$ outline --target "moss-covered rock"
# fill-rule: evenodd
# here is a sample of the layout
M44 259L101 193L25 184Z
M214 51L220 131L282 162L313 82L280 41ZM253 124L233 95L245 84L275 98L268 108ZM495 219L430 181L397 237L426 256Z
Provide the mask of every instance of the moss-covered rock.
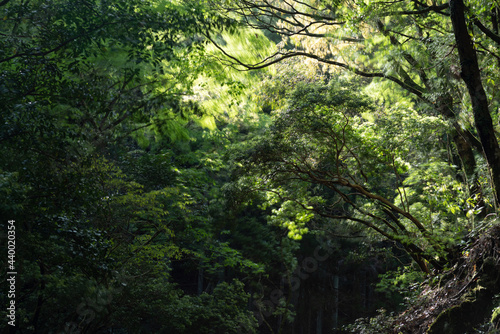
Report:
M500 294L500 224L495 224L481 235L466 249L462 251L462 256L451 269L436 276L434 280L439 279L440 285L432 284L430 278L418 300L395 320L393 333L414 334L469 334L476 333L480 330L490 333L498 333L500 321L500 309L494 309L498 306L498 299L494 298Z
M488 303L491 303L491 297L490 301L477 299L473 301L466 301L458 305L452 307L442 312L436 319L427 332L427 334L462 334L472 332L476 326L482 323L489 312Z
M429 334L453 334L472 333L476 327L483 323L492 314L493 304L493 296L500 292L499 281L499 272L495 258L490 256L484 259L483 263L479 272L481 278L478 282L477 287L470 294L475 298L471 300L466 300L459 304L445 310L438 316L427 332Z

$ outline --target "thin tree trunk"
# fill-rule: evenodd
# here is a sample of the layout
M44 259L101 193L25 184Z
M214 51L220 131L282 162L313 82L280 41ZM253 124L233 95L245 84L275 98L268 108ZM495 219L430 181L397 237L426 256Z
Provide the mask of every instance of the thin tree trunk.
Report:
M461 76L467 87L471 101L476 129L478 133L481 144L490 169L492 183L495 195L496 208L500 202L500 148L494 131L493 122L489 110L487 97L482 82L478 62L477 55L467 28L464 12L465 8L462 0L450 0L450 12L461 65Z
M475 148L482 153L482 145L474 138L468 138L458 122L453 111L453 99L450 94L446 94L436 102L436 107L437 111L453 124L454 130L451 131L452 138L459 158L461 167L465 175L466 181L469 187L469 196L472 197L476 195L481 199L478 203L479 207L485 206L482 200L483 196L481 187L476 174L476 168L477 166L473 148ZM472 139L475 143L470 143ZM486 210L482 210L483 214Z

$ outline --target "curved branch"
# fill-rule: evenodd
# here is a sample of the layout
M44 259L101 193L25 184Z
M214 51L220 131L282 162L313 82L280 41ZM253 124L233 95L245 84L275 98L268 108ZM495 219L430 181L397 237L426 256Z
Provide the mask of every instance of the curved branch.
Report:
M427 13L432 11L445 16L450 16L450 14L441 11L443 10L447 8L448 8L448 4L442 4L444 5L436 6L429 6L425 8L420 10L408 11L398 11L388 12L380 16L393 16L398 15L396 16L403 15L418 15Z
M500 44L500 36L494 33L486 27L476 18L473 21L473 22L485 35L498 44Z
M236 5L239 12L248 15L253 16L257 15L254 11L258 11L260 15L263 12L267 12L269 16L277 18L282 18L285 16L301 16L309 18L316 20L320 20L335 21L333 17L325 15L319 14L322 12L319 8L308 5L301 1L295 1L296 3L304 5L315 12L312 14L302 11L297 10L294 6L284 1L282 1L286 4L291 8L290 10L276 6L272 4L266 0L257 2L251 1L247 1L243 0L237 2ZM221 7L217 1L212 1L213 4L219 7ZM235 8L228 7L225 9L232 12Z
M307 52L299 51L290 52L283 54L277 52L258 63L254 64L246 64L228 53L210 37L209 33L204 34L211 43L228 58L235 62L231 65L236 65L240 66L246 70L256 70L265 68L289 58L302 56L316 60L323 63L343 68L363 77L374 78L376 77L388 79L394 82L409 92L414 94L424 101L433 104L424 96L424 92L420 90L420 87L417 88L393 76L380 72L367 72L359 69L347 64L324 58Z

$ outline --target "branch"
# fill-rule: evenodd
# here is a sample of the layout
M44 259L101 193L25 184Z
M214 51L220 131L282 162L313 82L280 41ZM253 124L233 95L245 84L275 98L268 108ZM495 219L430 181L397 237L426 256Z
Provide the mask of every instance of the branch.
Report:
M401 50L403 54L404 59L415 69L416 69L423 83L427 86L428 80L426 73L422 70L422 66L418 62L411 54L404 50ZM388 31L382 21L378 20L376 23L378 28L384 36L388 37L392 45L393 45L399 48L401 47L401 43L392 35ZM419 87L401 67L400 71L404 73L399 74L405 78L405 82L409 82L409 84L415 87Z
M381 16L391 16L410 15L418 15L427 13L431 11L433 11L440 14L445 16L449 16L450 14L440 11L448 8L448 4L442 4L444 5L436 6L430 6L425 8L421 10L411 11L398 11L388 12L384 14L380 15Z
M275 18L282 18L285 16L302 16L314 19L315 20L321 20L334 21L334 18L324 15L319 14L321 11L317 8L310 5L307 5L308 8L313 10L315 14L312 14L295 9L292 5L283 0L283 2L287 4L292 8L289 10L275 6L271 4L266 0L265 0L260 3L262 4L257 4L252 1L239 1L237 4L239 11L245 12L249 15L256 16L252 12L256 10L260 12L264 11L271 12ZM305 3L298 1L294 2L301 4Z
M273 55L256 64L248 64L244 63L235 57L229 54L210 37L209 33L205 33L205 35L209 41L227 57L233 61L232 65L238 65L244 68L244 70L256 70L265 68L289 58L302 56L316 60L323 63L340 67L348 70L356 74L364 77L373 78L377 77L389 79L408 91L414 94L424 101L432 104L429 100L425 98L423 92L417 88L393 76L380 72L366 72L347 64L324 58L306 52L298 51L291 52L284 54L277 52ZM276 58L279 54L280 56Z
M447 16L451 15L447 13L443 13L442 10L449 8L449 6L448 2L443 3L445 4L440 5L436 5L428 6L422 2L421 2L417 0L413 0L413 2L422 7L424 7L424 9L419 11L415 11L414 14L421 14L426 13L430 11L433 11L439 14Z
M473 22L485 35L498 44L500 44L500 36L494 33L486 27L476 18L473 21Z
M15 58L27 56L34 57L42 57L59 50L68 44L74 42L83 37L87 36L91 33L96 31L108 25L114 24L119 22L107 22L88 30L86 34L74 36L64 41L55 47L46 51L41 52L27 53L28 52L16 54L6 58L0 60L0 63L6 62L11 60Z
M29 56L32 57L39 57L44 56L57 51L73 41L76 41L80 36L76 37L73 37L69 39L68 39L57 46L49 50L43 52L27 53L23 53L15 54L9 57L0 60L0 63L6 62L19 57Z

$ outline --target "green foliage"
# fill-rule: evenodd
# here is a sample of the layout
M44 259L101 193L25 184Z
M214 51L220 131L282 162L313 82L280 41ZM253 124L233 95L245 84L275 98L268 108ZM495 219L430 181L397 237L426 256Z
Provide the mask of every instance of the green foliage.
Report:
M469 129L471 116L462 89L448 71L455 58L448 24L434 11L410 21L406 16L382 15L385 5L371 0L352 7L333 1L299 3L284 15L285 4L278 1L265 21L256 13L244 28L236 24L239 15L247 12L246 1L53 1L3 2L0 6L0 140L2 147L0 166L0 216L16 220L18 281L17 316L22 333L74 332L91 333L102 331L171 333L256 333L260 324L284 333L295 319L304 319L300 306L292 302L297 295L290 282L311 277L311 286L340 269L343 260L356 265L369 261L370 240L392 239L392 245L406 249L423 271L431 262L437 269L451 247L470 229L472 235L491 222L480 223L481 205L489 206L488 172L462 173L450 143L449 125L431 108L424 106L381 79L356 79L319 64L288 58L264 73L236 71L234 62L255 63L277 49L266 36L278 42L279 57L294 49L326 55L334 51L336 59L358 57L347 66L396 78L426 103L438 105L443 97L461 98L462 107L453 118ZM404 269L385 275L377 288L394 298L414 286L422 274ZM321 260L312 272L301 260L320 234L328 236L326 255L337 254L335 261ZM312 45L289 27L310 20L327 20L315 33L332 43ZM387 331L391 318L383 315L353 324L354 332ZM478 44L485 49L481 61L494 59L497 46L476 35ZM499 84L490 78L485 86L493 101ZM481 19L489 16L478 1L469 3ZM386 4L397 10L414 9L405 3ZM482 186L484 192L472 194L468 182ZM484 67L485 76L494 77L496 65ZM363 241L337 241L336 235L358 238ZM388 32L409 39L397 44ZM261 33L262 24L276 24L275 28ZM226 10L231 3L241 6L238 12ZM351 46L333 43L334 39L350 41ZM337 25L330 22L347 18L348 23ZM427 36L417 31L429 26ZM228 62L225 53L237 57ZM303 13L293 19L295 9ZM249 306L250 292L255 303Z
M387 272L384 274L380 275L380 280L376 286L376 290L378 293L385 294L388 299L394 300L397 305L404 306L403 301L405 298L407 301L411 300L420 294L420 286L423 281L424 277L423 273L410 267L400 267L396 270ZM411 304L411 302L407 302L407 304Z
M287 228L291 238L300 239L315 218L331 219L363 226L369 234L381 236L402 243L408 252L418 257L423 256L430 261L446 256L446 249L462 236L456 233L459 215L457 208L464 200L456 195L464 188L453 177L454 169L441 160L442 156L435 146L429 146L433 151L423 156L412 149L420 148L425 142L410 144L407 139L416 136L415 131L429 131L428 124L441 124L438 119L431 117L422 118L410 110L404 110L402 106L396 106L391 110L377 110L368 98L356 94L355 87L340 79L326 84L319 82L299 82L292 88L283 90L283 107L273 113L273 122L264 140L253 148L244 164L253 176L241 180L248 188L266 192L266 203L262 208L272 208L268 220L273 224ZM414 189L410 186L424 187L422 171L429 165L423 162L430 157L438 161L430 179L438 179L440 183L432 183L434 193L425 188ZM406 129L397 132L393 130L394 121L403 115L408 120ZM424 271L424 263L419 263ZM438 220L441 214L444 220Z
M16 220L17 244L17 265L23 269L16 286L21 293L16 304L20 330L27 333L44 333L54 331L90 333L118 326L120 331L153 332L187 328L185 332L234 332L240 324L254 333L255 320L246 310L247 296L241 283L224 284L199 296L185 295L176 282L197 274L196 265L206 269L204 288L220 279L221 270L234 270L233 276L245 274L259 276L263 267L233 247L233 241L218 230L224 203L219 190L228 173L220 153L208 150L213 141L197 124L215 130L214 115L223 111L207 111L200 101L187 98L195 95L193 85L202 72L211 73L211 68L202 66L208 59L201 34L209 30L216 33L233 27L232 22L212 12L200 1L135 1L101 2L36 1L23 3L7 2L1 6L0 97L4 109L1 115L0 137L3 157L0 164L0 193L4 200L0 209L3 217ZM168 321L180 308L185 310L174 327ZM194 265L194 270L179 274L179 262L187 268ZM165 314L164 320L154 320L157 313Z
M457 237L460 237L460 230L456 230L456 228L466 228L462 218L463 216L461 210L465 201L466 191L463 185L455 179L456 171L454 167L442 161L431 161L412 168L404 182L404 186L408 187L406 191L406 199L410 206L410 210L415 210L424 220L426 215L429 220L433 221L432 229L446 229L449 222L454 220L461 223L453 227L457 233ZM438 212L440 216L436 216L432 217L432 212Z
M11 212L17 214L23 209L23 205L25 194L27 191L26 186L19 183L18 178L19 173L13 172L3 172L0 168L0 195L3 199L2 204L0 204L0 212L5 213L1 216L6 216L8 212Z
M351 333L369 334L374 333L378 333L391 332L392 328L392 323L394 320L394 316L391 314L387 314L387 311L383 309L380 309L378 315L372 318L360 318L356 320L354 324L349 324L343 328Z
M138 332L170 333L173 329L176 333L204 333L208 334L215 333L255 333L256 320L246 308L249 296L243 290L244 284L236 280L230 283L222 283L217 286L212 293L204 293L198 296L183 295L170 284L156 280L152 280L144 284L127 286L117 302L125 304L113 306L118 309L113 314L113 320L124 324ZM126 303L125 298L138 301L137 305Z

